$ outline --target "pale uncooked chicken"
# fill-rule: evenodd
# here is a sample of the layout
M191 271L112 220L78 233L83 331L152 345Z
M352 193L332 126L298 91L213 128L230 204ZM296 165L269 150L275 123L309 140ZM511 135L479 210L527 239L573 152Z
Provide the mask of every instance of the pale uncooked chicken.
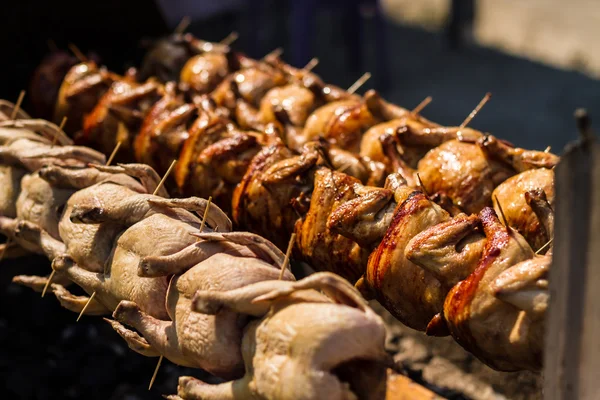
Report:
M99 204L76 205L69 216L74 225L104 224L109 223L120 228L118 237L105 245L103 252L109 254L103 272L93 272L76 264L70 252L65 256L56 258L53 263L53 269L64 273L89 294L96 293L96 300L110 310L114 310L121 300L133 301L145 312L156 318L164 320L169 319L164 303L168 282L167 276L150 278L138 276L138 267L142 257L171 255L178 252L198 241L192 234L198 231L202 221L188 210L203 213L208 203L203 199L194 198L178 199L165 199L158 196L143 194L134 194L126 197L118 203L109 202L100 195L95 199L100 200ZM224 231L231 230L231 223L219 208L214 206L209 210L204 229L208 230L219 223Z
M136 303L122 300L112 316L123 324L132 326L157 352L176 364L196 368L201 368L221 378L232 379L241 377L245 372L240 348L243 334L243 328L249 317L228 309L223 309L213 315L192 312L192 298L198 290L221 291L229 291L267 280L276 280L280 272L279 265L273 265L259 259L244 257L234 251L230 251L231 254L219 253L212 255L194 265L181 275L176 275L171 279L166 299L167 310L173 322L162 321L151 316L141 310ZM284 281L294 280L293 274L286 270ZM227 242L218 242L223 246ZM119 327L118 332L126 328Z
M180 377L177 396L168 397L172 399L184 399L227 400L231 399L296 400L328 399L335 400L366 399L385 399L387 355L384 350L385 329L381 318L372 311L354 288L346 281L338 276L328 273L318 273L297 282L265 281L227 292L198 291L194 301L194 310L206 314L213 314L226 309L260 318L249 323L244 332L242 350L246 373L241 379L213 386L191 377Z

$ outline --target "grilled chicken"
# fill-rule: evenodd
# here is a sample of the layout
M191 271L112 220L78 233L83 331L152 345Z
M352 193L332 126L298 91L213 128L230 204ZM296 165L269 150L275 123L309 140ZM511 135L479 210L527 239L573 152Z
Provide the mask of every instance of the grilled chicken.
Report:
M325 138L330 143L336 145L342 149L357 153L359 152L361 139L364 132L370 127L378 121L369 111L364 102L358 99L348 99L329 103L317 109L310 115L306 121L305 127L297 141L298 145L321 138Z
M166 84L164 95L148 111L134 142L134 153L136 161L154 166L161 175L167 171L172 161L178 158L184 141L189 137L188 130L198 112L194 105L184 103L183 98L175 93L174 84Z
M533 249L537 250L545 244L550 238L553 232L546 232L541 222L537 217L533 209L529 205L526 196L529 191L537 189L543 191L551 208L554 203L554 174L553 170L545 168L538 168L525 171L514 176L508 179L497 187L493 192L493 196L495 200L494 207L498 215L503 214L509 226L517 230L528 242Z
M367 269L363 278L358 285L361 291L369 297L374 297L383 305L398 319L406 325L416 330L425 330L429 322L442 308L447 290L432 273L420 267L407 259L405 251L411 239L424 230L451 219L448 213L420 192L416 190L397 206L390 226L380 244L369 257Z
M150 80L142 84L138 84L131 78L126 78L114 82L100 99L92 111L84 119L82 134L77 136L76 141L81 144L92 145L107 154L111 153L117 144L121 142L121 150L117 155L116 160L130 161L133 141L141 126L146 113L153 104L158 100L159 92L162 88L157 82Z
M28 90L30 102L37 117L51 120L53 117L54 109L57 99L60 87L66 75L72 67L78 63L77 58L65 51L54 51L43 59L39 66L34 71Z
M378 240L389 223L382 214L380 224L375 221L393 196L392 190L363 186L357 179L345 174L322 167L315 172L313 190L308 213L296 222L295 231L297 235L297 256L319 270L326 270L336 273L355 283L364 272L370 250L369 245ZM336 229L345 232L347 236L353 235L348 232L355 228L354 235L364 246L347 237L335 232ZM370 222L361 225L358 219L364 219Z
M174 174L178 189L182 193L190 193L205 198L212 196L217 203L228 209L234 188L242 179L248 168L249 163L263 145L267 144L269 140L267 135L257 132L237 130L229 121L210 112L202 112L199 117L192 125L188 131L189 136L184 142ZM203 176L201 180L195 179L199 176Z
M243 378L218 385L210 385L191 377L180 377L177 396L168 398L199 399L322 399L385 399L386 355L383 348L385 333L383 322L369 307L352 286L342 279L330 273L318 273L298 282L272 281L259 282L242 288L223 292L213 291L198 291L194 300L194 307L197 312L208 314L229 310L258 318L247 325L242 342L242 354L246 371Z
M496 186L515 173L513 169L492 158L476 144L457 140L450 140L431 150L419 161L418 166L419 177L426 191L431 195L439 194L448 197L453 204L468 213L477 213L484 207L490 204L492 193Z
M175 33L154 43L143 59L139 73L139 79L143 81L155 76L159 81L164 83L175 81L179 78L182 70L195 56L207 53L213 53L222 54L230 51L228 46L221 44L203 41L196 38L189 34L183 34Z
M244 177L235 190L232 205L232 214L236 223L244 229L258 233L274 243L281 249L285 249L292 234L297 218L307 212L313 183L314 170L319 161L319 151L313 146L307 147L301 155L294 155L287 147L280 143L264 147L252 160Z
M67 116L67 120L64 129L72 136L81 129L85 115L93 110L101 97L109 88L114 81L121 79L118 75L108 72L105 68L99 67L93 62L83 62L72 67L66 75L60 87L55 107L53 120L58 124Z
M548 266L547 259L542 257L534 258L535 254L524 238L517 232L502 225L493 209L487 207L481 211L480 216L487 241L481 258L473 273L466 279L458 283L447 296L444 305L444 318L453 337L465 348L487 364L498 370L509 371L524 369L539 370L541 366L541 358L543 350L543 338L539 315L535 315L545 307L538 305L538 292L544 297L544 272Z

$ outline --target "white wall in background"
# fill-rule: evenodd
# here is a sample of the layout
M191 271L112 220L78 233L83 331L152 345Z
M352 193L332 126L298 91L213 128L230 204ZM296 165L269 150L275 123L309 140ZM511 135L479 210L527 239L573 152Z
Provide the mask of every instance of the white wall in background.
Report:
M475 39L482 45L499 49L506 52L559 67L578 70L590 75L600 78L600 0L477 0L476 4ZM380 0L383 10L391 19L405 24L417 25L429 30L436 30L443 27L448 16L450 8L450 0Z

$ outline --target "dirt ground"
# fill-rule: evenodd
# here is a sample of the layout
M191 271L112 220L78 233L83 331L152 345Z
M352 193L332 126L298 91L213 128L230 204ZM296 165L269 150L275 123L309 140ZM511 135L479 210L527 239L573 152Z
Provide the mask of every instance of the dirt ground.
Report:
M405 368L408 376L420 383L427 386L446 398L454 400L464 399L481 400L533 400L542 399L542 380L540 375L529 372L506 373L493 370L482 363L459 346L452 338L428 337L423 333L415 331L401 324L376 302L372 302L371 306L384 318L388 331L386 343L386 349L394 355L394 360Z

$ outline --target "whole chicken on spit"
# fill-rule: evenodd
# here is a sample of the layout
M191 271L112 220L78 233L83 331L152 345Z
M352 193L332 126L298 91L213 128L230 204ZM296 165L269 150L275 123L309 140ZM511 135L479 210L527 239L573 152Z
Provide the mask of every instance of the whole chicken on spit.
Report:
M242 351L246 372L242 378L218 385L210 385L192 377L180 377L178 395L167 397L171 399L283 399L385 399L385 378L388 355L383 351L385 332L383 321L372 311L354 288L343 279L330 273L318 273L297 282L269 280L226 291L197 291L192 306L197 313L214 315L228 310L256 318L245 327L242 342Z

